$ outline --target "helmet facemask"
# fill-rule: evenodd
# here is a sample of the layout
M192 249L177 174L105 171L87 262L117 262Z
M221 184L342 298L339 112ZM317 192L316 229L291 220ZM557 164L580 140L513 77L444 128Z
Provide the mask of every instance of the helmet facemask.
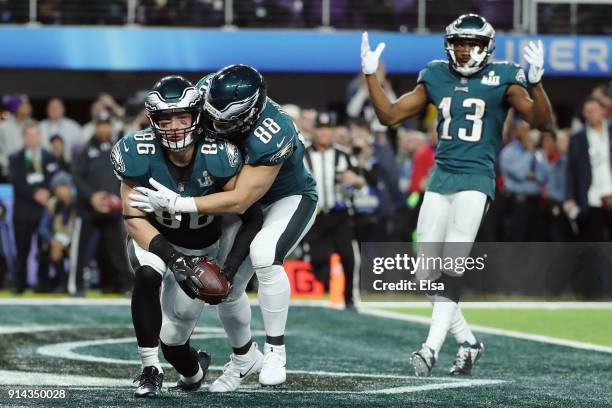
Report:
M483 18L474 14L469 14L461 16L446 28L445 41L445 49L452 68L462 76L469 76L474 74L481 70L488 62L495 48L495 32L492 26ZM479 43L470 51L470 58L465 64L458 61L455 50L455 43L461 40L469 40Z
M260 101L260 93L257 92L250 97L244 100L235 102L227 106L221 111L215 108L208 99L205 100L203 110L203 124L206 129L213 133L216 137L229 138L228 136L232 135L237 137L249 131L254 124L265 107L265 101L263 107L258 106Z
M201 98L199 92L193 87L189 87L184 89L183 93L178 100L165 101L160 93L156 91L149 92L145 102L146 113L153 131L158 138L162 146L171 151L179 152L185 149L194 143L198 138L200 131L199 126L201 115ZM191 124L183 128L175 129L165 129L160 126L160 121L169 118L171 115L185 113L191 115Z
M202 127L208 136L238 141L246 137L255 124L266 107L267 100L265 83L261 74L251 67L237 64L226 67L216 73L209 82L203 105Z

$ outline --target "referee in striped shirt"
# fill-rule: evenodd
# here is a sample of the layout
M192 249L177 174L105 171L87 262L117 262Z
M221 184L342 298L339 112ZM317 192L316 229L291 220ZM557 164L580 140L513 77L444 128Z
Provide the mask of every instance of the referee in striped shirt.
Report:
M345 288L344 293L346 309L354 309L353 290L354 277L359 267L359 248L355 236L353 224L352 190L365 187L366 181L357 165L355 157L345 148L333 142L335 128L337 124L336 114L332 112L319 112L316 118L312 144L306 148L304 159L306 165L316 180L318 197L318 213L314 224L305 239L305 247L309 252L312 264L318 279L324 283L327 290L329 286L330 257L335 251L340 255L345 277Z

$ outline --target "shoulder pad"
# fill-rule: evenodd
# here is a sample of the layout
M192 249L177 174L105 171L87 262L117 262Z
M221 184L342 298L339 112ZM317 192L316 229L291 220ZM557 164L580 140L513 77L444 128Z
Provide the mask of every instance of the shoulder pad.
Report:
M205 138L199 149L199 154L203 155L206 162L206 167L208 171L212 176L220 178L228 178L233 176L239 172L243 163L241 154L238 148L233 144L225 140L219 139Z
M125 136L116 142L111 152L111 159L115 174L121 179L125 178L138 180L139 178L146 177L149 169L151 154L139 154L137 146L138 142L136 138L143 138L154 140L155 136L148 129L143 131L133 132Z

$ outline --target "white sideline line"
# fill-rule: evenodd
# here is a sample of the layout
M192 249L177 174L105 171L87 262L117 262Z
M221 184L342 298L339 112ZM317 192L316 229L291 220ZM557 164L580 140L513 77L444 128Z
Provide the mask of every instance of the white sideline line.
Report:
M579 349L609 353L612 353L612 347L604 346L591 343L568 340L552 337L542 335L532 334L477 325L470 325L473 330L478 332L509 337L524 340L528 340L542 343L551 344ZM358 313L379 317L425 324L430 324L431 319L426 317L408 315L400 313L380 310L364 309L360 309Z
M612 310L612 302L591 302L569 301L510 301L468 302L460 302L462 309L539 309L554 310L577 309L595 309ZM369 302L361 302L359 306L367 308L387 309L390 308L430 308L432 304L428 301L392 302Z

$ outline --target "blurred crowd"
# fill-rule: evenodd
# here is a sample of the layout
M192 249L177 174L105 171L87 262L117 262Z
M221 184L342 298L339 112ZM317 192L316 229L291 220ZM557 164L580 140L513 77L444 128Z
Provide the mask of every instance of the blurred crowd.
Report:
M118 181L113 176L109 158L111 145L128 132L149 126L143 109L144 91L120 104L105 93L91 103L89 122L81 124L70 118L60 97L48 100L43 120L35 120L28 96L16 94L3 96L0 126L0 178L14 187L13 210L0 205L2 250L6 256L12 241L16 248L16 259L3 259L2 273L14 263L13 286L20 293L28 287L28 259L32 237L36 236L38 270L36 280L40 291L68 291L76 296L95 284L104 292L121 292L129 289L126 259L107 255L123 252L117 244L123 241ZM478 239L484 241L606 241L612 239L612 178L611 163L612 86L603 84L584 94L585 100L567 128L541 132L530 129L527 123L509 115L503 136L504 144L498 160L496 197L485 218ZM316 175L328 149L335 149L337 158L329 180L318 179L320 212L326 214L342 209L350 219L337 227L340 232L350 229L352 235L346 240L367 241L411 241L430 170L434 163L436 138L436 108L430 107L420 119L404 123L396 129L387 128L378 122L371 106L363 79L358 75L347 85L345 111L328 112L287 104L283 108L295 120L308 145L305 163ZM386 92L393 98L396 94L381 65L379 76ZM8 220L14 227L6 228Z
M321 0L235 0L227 4L231 7L231 24L239 27L288 28L319 27L325 25L340 28L399 30L413 30L417 27L419 0L334 0L329 3L329 12L323 13L322 8L325 2ZM92 25L121 25L130 23L153 26L172 26L217 27L227 24L226 2L222 0L135 0L133 10L128 10L129 0L36 0L36 22L43 24ZM569 4L552 4L544 3L539 6L538 28L540 33L567 33L571 21L571 32L583 34L610 34L609 20L612 15L612 6L608 4L581 4L576 12L576 17L572 18ZM434 31L443 29L455 16L463 13L467 10L484 16L497 30L506 31L513 29L514 0L428 0L425 7L427 28ZM0 23L25 23L31 20L29 1L0 0ZM323 14L327 15L328 23L323 22Z

